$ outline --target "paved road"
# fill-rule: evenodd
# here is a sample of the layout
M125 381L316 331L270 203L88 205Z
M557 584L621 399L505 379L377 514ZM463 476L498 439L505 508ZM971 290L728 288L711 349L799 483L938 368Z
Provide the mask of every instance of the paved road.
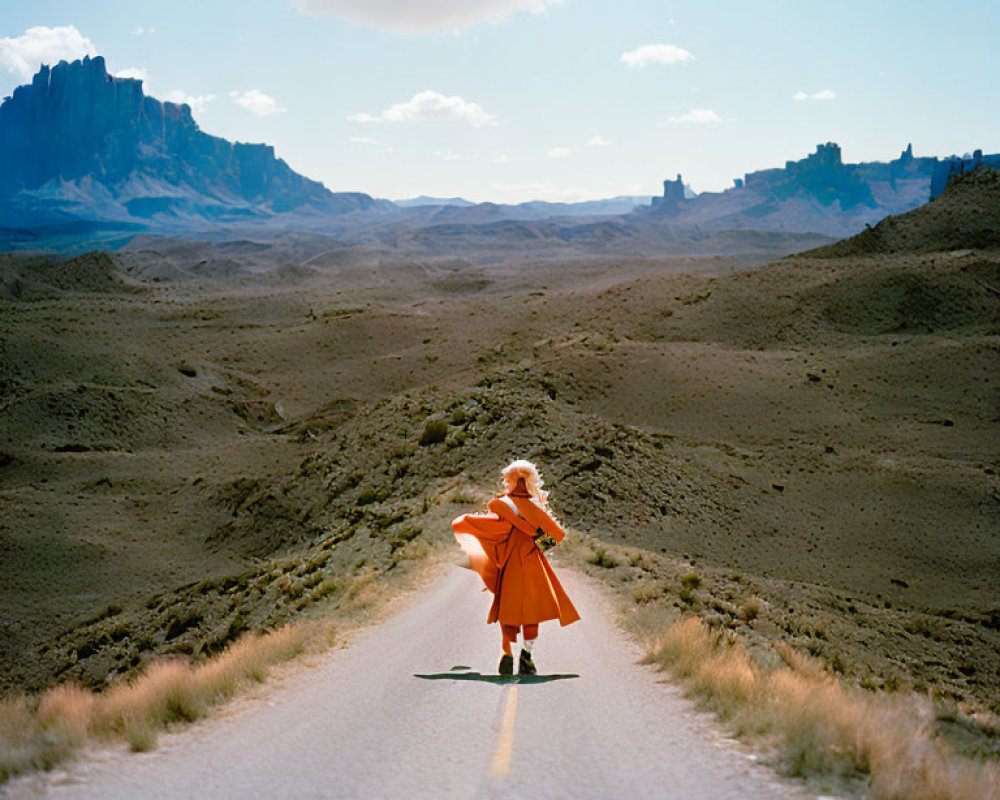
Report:
M484 624L490 599L474 574L453 568L385 623L361 635L351 646L316 657L312 668L301 668L209 720L162 738L159 751L133 755L122 748L97 754L53 775L8 785L10 797L90 798L97 800L340 798L421 798L470 800L482 798L597 798L721 800L812 797L797 786L780 781L721 734L657 673L636 663L640 653L613 624L605 599L586 578L562 571L566 587L584 619L567 628L545 623L535 653L541 674L559 679L503 684L476 678L496 671L500 631Z

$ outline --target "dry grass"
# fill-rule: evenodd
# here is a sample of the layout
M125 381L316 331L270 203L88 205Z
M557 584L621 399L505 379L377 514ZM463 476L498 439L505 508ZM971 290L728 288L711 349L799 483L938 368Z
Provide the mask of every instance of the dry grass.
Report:
M593 555L588 560L589 563L609 569L612 569L618 566L619 562L610 552L602 548L594 549Z
M117 684L98 694L72 684L61 685L36 696L21 695L0 699L0 784L21 773L50 769L86 742L124 740L136 753L156 749L158 733L174 724L195 721L248 686L265 681L270 667L289 660L305 651L318 652L341 640L349 632L380 620L388 613L395 598L403 596L408 588L432 576L452 551L418 542L411 543L407 562L387 578L370 567L346 580L348 587L343 602L323 616L293 623L266 633L245 635L215 657L195 664L179 658L155 662L133 680Z
M753 596L746 600L741 610L741 618L745 621L749 622L759 617L763 605L763 601L759 597Z
M0 700L0 782L6 781L12 775L33 770L48 769L67 755L72 747L68 742L59 740L58 731L54 729L50 733L42 728L26 697L13 697Z
M649 661L673 672L702 703L728 721L737 735L762 742L773 749L785 773L827 783L866 782L874 800L994 800L1000 797L1000 765L966 759L930 732L935 713L930 700L916 695L873 694L844 686L817 663L785 646L775 648L779 660L752 657L746 649L723 633L712 631L699 619L689 615L662 627L659 634L648 635ZM643 624L648 632L651 626L647 619Z
M51 731L56 731L70 743L82 743L87 737L93 714L95 697L93 693L74 684L67 684L56 687L45 694L40 700L36 715L37 721L42 728Z
M58 686L37 697L13 697L0 701L0 783L22 772L51 768L87 740L123 738L135 752L155 749L158 732L175 722L190 722L204 717L212 707L226 700L251 683L264 681L271 665L286 661L304 650L310 642L329 638L328 625L290 625L265 634L244 636L215 658L197 665L178 660L156 662L134 680L97 694L71 684Z

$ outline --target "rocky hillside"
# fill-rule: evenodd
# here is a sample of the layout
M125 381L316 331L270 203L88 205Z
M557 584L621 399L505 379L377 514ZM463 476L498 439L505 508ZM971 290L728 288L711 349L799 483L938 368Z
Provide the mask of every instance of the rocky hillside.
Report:
M952 181L944 192L926 205L902 215L888 217L854 237L813 250L810 255L820 257L833 257L916 252L949 251L968 248L982 249L1000 246L1000 171L986 167L980 167Z

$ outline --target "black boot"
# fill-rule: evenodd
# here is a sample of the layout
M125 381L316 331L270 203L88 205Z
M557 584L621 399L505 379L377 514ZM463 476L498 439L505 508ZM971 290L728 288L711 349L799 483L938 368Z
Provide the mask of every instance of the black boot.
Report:
M535 675L537 671L536 667L528 650L521 648L518 671L518 675Z
M504 653L499 663L498 670L499 675L504 676L508 676L513 675L514 670L513 655Z

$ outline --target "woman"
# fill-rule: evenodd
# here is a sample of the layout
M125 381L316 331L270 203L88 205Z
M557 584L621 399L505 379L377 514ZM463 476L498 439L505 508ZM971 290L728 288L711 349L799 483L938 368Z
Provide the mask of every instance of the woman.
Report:
M468 567L477 572L495 597L486 622L500 622L502 634L502 654L498 670L501 675L513 675L513 644L523 630L523 644L520 654L518 675L536 674L532 652L538 633L539 622L557 618L564 627L580 618L538 545L538 539L547 535L558 543L566 534L548 510L547 492L543 491L541 478L535 465L525 460L516 460L502 470L504 490L488 504L489 512L484 514L464 514L454 519L452 525L458 542L469 557Z

